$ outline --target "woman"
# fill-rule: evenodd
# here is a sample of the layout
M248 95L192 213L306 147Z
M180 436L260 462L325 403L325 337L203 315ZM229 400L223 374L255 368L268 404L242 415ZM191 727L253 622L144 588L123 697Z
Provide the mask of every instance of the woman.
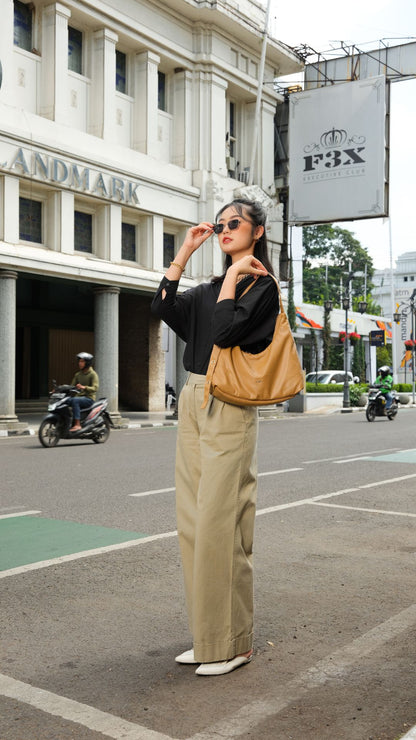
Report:
M152 304L152 311L169 325L185 343L184 366L191 373L180 395L176 467L176 500L178 531L184 574L186 597L193 647L175 658L178 663L200 664L196 671L197 675L222 675L250 661L253 651L253 596L252 551L257 485L257 408L230 405L211 397L208 406L202 410L205 378L213 344L225 347L239 345L245 350L254 353L262 351L271 341L279 306L275 282L267 273L273 271L268 257L265 231L266 213L257 201L238 199L220 209L215 224L204 222L188 230L185 240L162 280ZM220 245L225 257L225 273L221 276L177 296L179 280L190 257L213 233L217 233Z

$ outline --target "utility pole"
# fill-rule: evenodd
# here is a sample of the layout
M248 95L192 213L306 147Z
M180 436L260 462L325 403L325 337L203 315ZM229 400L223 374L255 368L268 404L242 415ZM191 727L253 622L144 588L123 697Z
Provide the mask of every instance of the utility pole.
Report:
M259 71L258 86L255 111L253 134L253 139L251 156L249 174L249 185L253 185L254 175L254 169L258 144L258 138L259 124L261 105L264 75L265 61L267 46L268 29L271 1L272 0L268 0L267 4L265 20L265 24L262 47Z

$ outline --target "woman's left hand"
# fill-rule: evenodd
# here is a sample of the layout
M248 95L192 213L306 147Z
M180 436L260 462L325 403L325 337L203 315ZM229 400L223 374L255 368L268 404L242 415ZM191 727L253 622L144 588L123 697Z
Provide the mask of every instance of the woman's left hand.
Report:
M235 299L236 284L240 275L252 274L256 281L260 276L264 276L268 274L267 270L261 262L251 254L249 254L234 262L228 269L218 298L218 302L227 299Z
M242 274L244 275L249 274L253 275L256 278L262 275L267 275L268 271L260 261L252 255L250 254L243 257L235 262L229 267L227 272L235 273L237 277Z

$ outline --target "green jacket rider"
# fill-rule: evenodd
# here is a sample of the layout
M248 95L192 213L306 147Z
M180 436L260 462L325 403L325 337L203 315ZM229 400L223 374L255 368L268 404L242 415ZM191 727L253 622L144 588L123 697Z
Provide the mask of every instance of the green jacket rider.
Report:
M376 379L375 384L380 387L381 393L385 396L386 400L386 410L390 408L393 399L391 391L392 391L393 383L392 369L388 366L381 366L378 371L378 375Z

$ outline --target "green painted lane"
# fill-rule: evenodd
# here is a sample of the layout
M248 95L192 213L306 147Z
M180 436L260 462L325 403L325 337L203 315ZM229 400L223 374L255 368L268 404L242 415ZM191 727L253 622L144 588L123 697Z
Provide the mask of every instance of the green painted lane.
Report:
M361 459L380 461L400 463L405 463L416 464L416 449L411 449L407 450L403 450L393 453L384 455L367 457Z
M97 548L109 546L145 537L146 534L97 526L93 526L69 521L58 520L27 516L11 518L0 520L0 572L21 566Z

